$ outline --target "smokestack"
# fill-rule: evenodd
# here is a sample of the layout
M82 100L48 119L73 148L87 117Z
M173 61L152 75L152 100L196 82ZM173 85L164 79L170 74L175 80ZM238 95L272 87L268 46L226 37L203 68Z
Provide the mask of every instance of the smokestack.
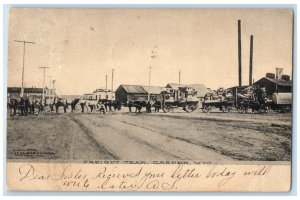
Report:
M243 86L242 85L242 79L241 75L242 71L242 67L241 52L241 20L238 20L238 66L239 82L239 87Z
M251 35L250 38L250 56L249 71L249 85L252 85L252 73L253 69L252 71L253 67L253 35Z

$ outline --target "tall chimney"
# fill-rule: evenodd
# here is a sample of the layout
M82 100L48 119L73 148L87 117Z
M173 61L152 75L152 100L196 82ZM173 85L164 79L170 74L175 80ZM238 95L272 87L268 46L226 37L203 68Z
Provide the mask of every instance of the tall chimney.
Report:
M251 35L250 38L250 56L249 71L249 85L252 85L252 81L253 65L253 35Z
M241 20L238 20L238 66L239 82L239 87L243 86L242 85L242 76L241 78L242 71L242 67L241 52Z

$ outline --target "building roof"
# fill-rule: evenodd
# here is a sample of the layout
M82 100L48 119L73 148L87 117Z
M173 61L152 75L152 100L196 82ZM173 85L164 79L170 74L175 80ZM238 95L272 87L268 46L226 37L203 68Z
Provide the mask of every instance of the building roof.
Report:
M173 83L169 83L169 85L168 83L166 87L170 87L170 88L178 90L180 86L181 87L184 87L188 86L184 84Z
M254 85L259 82L263 80L269 81L275 84L278 84L280 86L292 86L292 80L288 81L281 79L273 79L265 77L264 77L260 79L254 83Z
M163 87L153 86L142 86L144 90L148 93L153 94L159 94L163 91Z
M31 88L24 88L24 93L41 93L43 92L43 88L37 88L33 87ZM8 93L20 93L21 91L21 87L8 87L7 90Z
M93 93L100 92L111 92L111 90L107 89L107 90L104 88L99 88L95 90L94 89Z
M211 90L207 88L204 84L190 84L189 86L193 88L197 91L197 96L200 97L204 97L206 93L207 94L209 92L211 92Z
M197 92L197 96L200 97L206 96L204 95L206 94L211 91L211 90L207 88L204 84L182 84L174 83L170 83L166 85L166 87L170 87L170 88L178 90L180 86L181 87L190 87L194 88Z
M160 94L163 89L163 87L154 86L150 86L134 85L120 85L118 89L116 90L119 90L119 88L123 88L127 93L132 94L149 94L147 93L154 94Z

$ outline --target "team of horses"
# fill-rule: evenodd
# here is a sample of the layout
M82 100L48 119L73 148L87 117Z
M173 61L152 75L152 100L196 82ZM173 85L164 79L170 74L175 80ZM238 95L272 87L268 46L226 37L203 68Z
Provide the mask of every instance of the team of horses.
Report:
M18 114L21 115L37 115L40 113L45 113L47 109L47 111L51 111L57 113L59 113L60 108L63 108L63 112L66 113L70 106L72 113L77 110L79 104L82 112L94 112L99 111L105 113L109 111L116 111L121 109L121 103L117 101L104 100L82 99L78 99L68 100L55 97L52 99L45 99L43 102L41 99L37 99L23 98L23 97L19 99L15 98L8 99L7 103L7 107L10 111L10 115L13 116Z
M249 109L250 111L251 109L252 113L256 112L261 113L267 112L270 107L271 100L270 102L267 97L266 90L265 88L261 88L250 86L244 90L244 94L239 94L237 97L237 107L239 112L242 112L247 113Z

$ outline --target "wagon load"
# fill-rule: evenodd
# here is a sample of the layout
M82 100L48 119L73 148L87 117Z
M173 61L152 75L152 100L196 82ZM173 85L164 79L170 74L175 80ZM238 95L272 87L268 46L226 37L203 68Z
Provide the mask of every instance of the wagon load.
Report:
M292 94L290 93L274 93L272 96L272 101L274 104L283 105L291 105L292 103Z
M188 112L192 112L197 109L199 103L199 99L197 96L197 92L194 88L187 86L185 87L179 87L178 90L169 88L164 88L164 89L161 94L162 96L162 108L164 112L169 112L173 110L175 108L182 107L184 111Z
M230 112L232 109L234 105L234 101L232 93L230 90L225 90L225 89L221 87L216 91L210 92L205 95L204 100L202 104L202 111L208 113L206 112L210 112L212 109L213 108L218 108L220 111L225 112Z
M272 96L272 108L277 111L282 112L286 112L291 110L292 102L292 93L274 93Z

